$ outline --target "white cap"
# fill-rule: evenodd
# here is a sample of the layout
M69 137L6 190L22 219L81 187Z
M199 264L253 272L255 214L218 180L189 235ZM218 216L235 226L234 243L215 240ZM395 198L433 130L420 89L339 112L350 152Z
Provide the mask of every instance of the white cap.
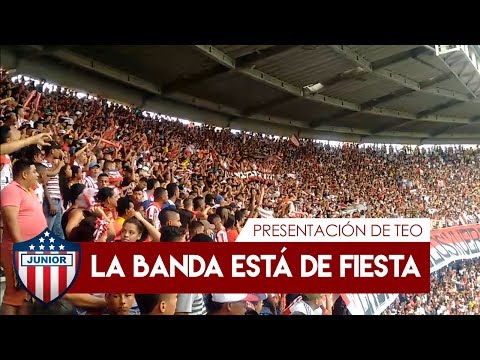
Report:
M249 294L243 293L245 294L212 294L212 300L213 302L222 303L229 303L243 301L250 301L255 302L259 300L258 297L253 294Z

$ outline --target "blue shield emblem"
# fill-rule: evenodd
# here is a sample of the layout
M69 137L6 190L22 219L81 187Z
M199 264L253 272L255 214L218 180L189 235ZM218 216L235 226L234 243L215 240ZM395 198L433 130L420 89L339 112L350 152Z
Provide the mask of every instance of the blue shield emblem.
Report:
M41 234L31 240L13 244L13 262L16 275L18 280L32 297L45 304L53 302L65 294L74 282L80 268L81 248L79 244L69 242L55 236L49 229L45 229Z

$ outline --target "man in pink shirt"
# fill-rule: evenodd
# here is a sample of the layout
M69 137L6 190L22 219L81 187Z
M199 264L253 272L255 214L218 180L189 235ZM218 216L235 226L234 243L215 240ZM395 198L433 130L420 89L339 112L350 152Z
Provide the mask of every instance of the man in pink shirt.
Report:
M37 185L38 175L36 168L33 162L26 160L19 160L13 164L13 181L4 188L0 193L1 201L1 211L4 224L3 240L1 244L1 255L0 260L5 271L6 283L6 288L0 313L5 315L28 314L30 307L30 297L26 291L20 286L16 284L13 265L12 261L13 257L13 244L29 240L35 237L47 228L47 223L40 203L31 189Z

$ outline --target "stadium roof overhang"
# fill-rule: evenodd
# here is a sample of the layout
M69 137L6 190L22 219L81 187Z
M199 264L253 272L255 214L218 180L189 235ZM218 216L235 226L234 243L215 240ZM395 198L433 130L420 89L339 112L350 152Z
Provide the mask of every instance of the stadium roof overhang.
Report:
M477 46L453 45L227 45L55 46L33 45L2 47L1 63L17 68L17 72L57 79L86 90L159 112L225 127L285 135L295 132L302 137L358 142L409 143L480 143L480 53Z

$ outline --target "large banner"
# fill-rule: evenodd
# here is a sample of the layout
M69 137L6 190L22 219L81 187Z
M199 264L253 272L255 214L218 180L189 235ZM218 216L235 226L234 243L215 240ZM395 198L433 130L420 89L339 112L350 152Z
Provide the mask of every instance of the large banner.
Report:
M470 259L480 257L480 225L468 225L443 229L431 232L430 270L431 273L436 271L446 266L450 263L459 260Z
M251 171L237 172L233 172L225 171L225 177L237 177L242 179L246 179L249 181L256 181L261 182L274 183L274 182L277 177L276 175L263 172L259 171Z
M430 274L457 260L471 259L480 257L480 224L455 227L431 231L430 254ZM350 312L354 315L377 315L382 313L388 306L394 302L399 294L341 294Z

